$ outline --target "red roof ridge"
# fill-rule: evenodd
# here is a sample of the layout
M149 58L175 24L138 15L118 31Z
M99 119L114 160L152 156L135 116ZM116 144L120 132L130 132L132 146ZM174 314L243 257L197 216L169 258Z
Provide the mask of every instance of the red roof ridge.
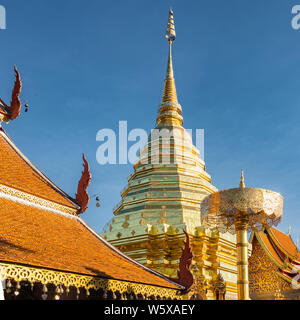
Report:
M71 207L75 209L79 209L81 207L75 202L76 201L56 185L39 169L25 156L15 144L5 131L1 125L0 126L0 133L4 138L10 146L25 163L36 173L45 181L42 182L44 182L54 189L54 190L62 196L67 200L69 201ZM45 198L44 199L55 203L59 203L58 202L51 199ZM29 194L32 194L38 197L43 198L43 197L34 194L29 192ZM17 188L13 187L13 188L18 190Z

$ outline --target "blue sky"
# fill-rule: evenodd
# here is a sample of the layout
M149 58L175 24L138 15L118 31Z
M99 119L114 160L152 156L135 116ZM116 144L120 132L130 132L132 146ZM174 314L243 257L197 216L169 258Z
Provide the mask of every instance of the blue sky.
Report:
M155 1L131 0L123 1L75 0L53 1L29 0L0 0L7 10L7 30L0 30L1 47L0 54L0 97L9 102L13 81L13 65L17 64L23 80L22 100L31 106L29 111L8 125L4 125L5 129L25 155L59 186L71 195L75 194L82 167L81 153L85 152L90 164L93 177L90 189L90 195L100 193L102 207L96 208L94 199L83 217L98 232L112 216L112 208L120 201L120 190L126 185L128 176L133 170L131 165L99 165L96 161L96 151L99 144L96 140L96 132L103 128L117 129L119 120L128 120L128 128L144 128L149 130L155 126L156 113L161 97L167 59L167 43L164 38L169 6L173 6L177 38L173 47L173 59L178 97L183 108L184 126L191 129L205 128L205 158L207 170L212 175L212 183L220 189L236 187L239 181L240 169L244 168L247 186L267 188L280 192L284 197L284 218L279 228L285 232L291 224L293 238L300 236L299 206L300 156L299 144L300 138L299 120L300 114L300 32L291 28L292 6L300 2L283 0L249 0Z

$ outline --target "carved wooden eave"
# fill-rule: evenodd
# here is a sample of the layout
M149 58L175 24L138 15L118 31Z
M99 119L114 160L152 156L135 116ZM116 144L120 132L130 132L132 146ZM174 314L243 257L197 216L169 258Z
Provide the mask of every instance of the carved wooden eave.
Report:
M18 283L22 281L27 281L32 284L37 283L41 283L42 285L51 284L58 286L62 285L68 288L72 286L76 288L83 288L87 290L93 289L96 290L102 289L104 291L118 292L121 294L125 293L138 295L142 295L145 297L149 297L153 296L157 299L174 299L181 300L183 296L181 291L156 286L117 280L113 279L108 279L79 274L44 268L40 268L3 262L0 262L0 277L1 281L12 279Z

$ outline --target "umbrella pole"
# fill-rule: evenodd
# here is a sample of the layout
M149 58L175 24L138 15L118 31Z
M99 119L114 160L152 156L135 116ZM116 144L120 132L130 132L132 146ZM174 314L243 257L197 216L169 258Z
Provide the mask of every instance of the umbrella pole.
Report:
M248 225L248 220L246 216L241 213L239 213L236 218L235 226L236 228L237 255L238 259L237 263L238 269L238 280L237 284L238 290L238 300L249 300L249 292L248 269L248 241L247 237Z

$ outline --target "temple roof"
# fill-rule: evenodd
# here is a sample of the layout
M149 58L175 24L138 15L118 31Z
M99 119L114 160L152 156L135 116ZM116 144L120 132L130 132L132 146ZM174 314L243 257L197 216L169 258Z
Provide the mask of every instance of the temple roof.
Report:
M282 232L272 227L267 229L263 232L254 232L251 236L250 241L252 242L253 237L255 236L262 247L265 251L269 257L277 266L279 272L285 276L285 279L291 282L294 275L294 265L300 264L300 253L296 246L289 235Z
M300 253L297 247L294 243L290 235L284 233L274 228L270 228L269 232L274 241L280 248L283 252L287 254L290 258L299 262L300 262Z
M73 199L61 190L26 158L7 135L0 125L0 184L7 186L32 195L63 205L76 209L80 208Z
M176 289L182 289L182 287L132 260L121 253L114 248L92 230L81 218L69 215L58 214L12 201L7 199L0 199L1 206L0 209L1 225L0 238L0 260L6 262L29 265L36 267L42 267L62 271L113 279L159 286Z
M74 206L75 211L81 209L68 196L31 164L12 142L1 127L0 134L0 186L9 186L14 193L16 189L25 192L17 196L6 194L0 191L0 261L20 265L24 265L36 268L45 268L59 271L144 284L179 290L184 289L180 285L134 261L120 252L109 244L92 229L77 215L68 214L69 210L63 208ZM27 193L64 205L52 207L42 202L36 202L27 197Z

